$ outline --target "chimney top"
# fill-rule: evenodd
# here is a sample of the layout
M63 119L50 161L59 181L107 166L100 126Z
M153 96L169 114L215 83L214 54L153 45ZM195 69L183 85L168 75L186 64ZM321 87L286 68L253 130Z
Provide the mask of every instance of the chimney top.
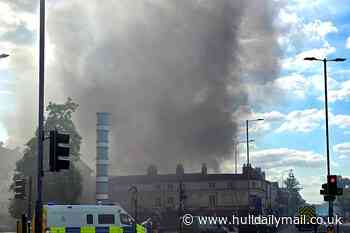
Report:
M184 168L182 164L181 163L177 165L176 170L176 174L179 175L183 175L184 173Z
M148 168L147 173L148 175L153 176L157 175L157 167L154 165L150 165Z
M201 174L203 175L207 175L207 167L206 163L203 163L202 165Z

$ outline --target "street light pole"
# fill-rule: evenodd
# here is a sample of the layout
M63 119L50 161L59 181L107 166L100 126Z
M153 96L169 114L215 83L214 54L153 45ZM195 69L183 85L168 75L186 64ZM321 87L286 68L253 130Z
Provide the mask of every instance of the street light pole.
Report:
M326 137L326 146L327 166L327 173L328 177L331 173L330 172L330 160L329 141L329 133L328 114L328 95L327 76L327 62L331 61L338 62L342 62L346 60L345 58L327 59L328 58L320 59L313 57L307 57L303 59L309 61L322 61L324 66L324 83L325 91L324 89L325 95L325 109ZM333 200L329 200L329 217L333 217Z
M246 146L247 150L246 148L247 152L247 166L249 166L249 162L250 164L249 159L249 120L246 120Z
M40 0L40 28L39 51L39 106L38 111L38 132L37 149L38 153L37 162L37 197L35 209L35 233L42 233L42 179L44 175L43 168L43 150L44 128L44 85L45 63L45 0Z
M246 143L246 141L237 141L234 143L235 157L235 174L237 174L238 166L237 167L238 161L238 145L242 143ZM249 143L252 142L253 142L255 141L251 139L250 141L249 139Z
M134 208L134 218L136 222L137 222L138 215L137 217L138 211L138 190L136 186L132 186L129 188L129 192L132 191Z
M323 59L324 69L324 78L325 96L325 108L326 132L326 146L327 164L327 174L329 177L330 173L330 161L329 144L329 134L328 117L328 95L327 78L327 58Z
M259 118L258 119L248 120L246 120L246 140L247 156L247 167L250 167L249 154L249 141L250 143L249 138L249 122L259 121L263 121L265 119Z
M263 121L265 119L259 118L258 119L248 120L247 118L246 123L246 138L247 156L247 165L246 163L247 171L246 175L247 177L247 190L248 208L248 213L250 210L250 174L251 172L249 168L251 167L249 159L249 126L249 122L259 121Z

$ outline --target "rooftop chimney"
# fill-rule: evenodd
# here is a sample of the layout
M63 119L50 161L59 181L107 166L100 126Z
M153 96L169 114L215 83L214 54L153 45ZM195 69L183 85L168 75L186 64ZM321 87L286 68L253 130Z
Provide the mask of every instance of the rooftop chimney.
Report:
M207 166L204 162L202 165L201 174L203 175L207 175Z
M157 175L157 167L154 165L150 165L148 168L147 173L148 175L153 176Z
M184 173L184 168L182 164L178 164L176 168L176 174L179 175L183 175Z

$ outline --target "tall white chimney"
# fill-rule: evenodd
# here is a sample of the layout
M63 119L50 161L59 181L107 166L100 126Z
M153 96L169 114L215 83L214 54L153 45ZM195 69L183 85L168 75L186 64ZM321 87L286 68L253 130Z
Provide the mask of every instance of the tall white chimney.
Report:
M96 160L96 202L99 203L105 204L109 202L108 191L108 180L109 182L108 173L108 163L109 165L108 156L108 151L109 149L108 144L109 140L108 138L109 134L110 114L106 112L97 112L97 131Z

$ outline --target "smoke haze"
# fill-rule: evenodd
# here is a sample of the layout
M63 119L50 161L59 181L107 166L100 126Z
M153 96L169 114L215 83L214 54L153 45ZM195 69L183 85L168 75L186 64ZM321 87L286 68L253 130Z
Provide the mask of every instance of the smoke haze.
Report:
M208 1L191 0L183 1L159 0L119 1L72 0L58 2L47 10L47 30L49 43L47 75L47 100L60 101L69 96L80 105L75 120L84 142L82 155L95 158L96 124L96 112L101 111L111 112L110 157L113 173L143 173L149 164L156 164L162 172L174 172L177 163L182 162L186 167L197 168L204 162L212 169L217 170L221 162L232 156L232 140L236 134L237 122L232 117L232 112L239 106L249 104L254 94L249 93L246 84L263 85L275 80L278 70L278 43L273 21L276 10L271 1L265 0L224 0ZM259 93L261 104L272 94L270 93ZM24 118L25 113L18 109L18 119ZM33 97L21 101L32 101Z

